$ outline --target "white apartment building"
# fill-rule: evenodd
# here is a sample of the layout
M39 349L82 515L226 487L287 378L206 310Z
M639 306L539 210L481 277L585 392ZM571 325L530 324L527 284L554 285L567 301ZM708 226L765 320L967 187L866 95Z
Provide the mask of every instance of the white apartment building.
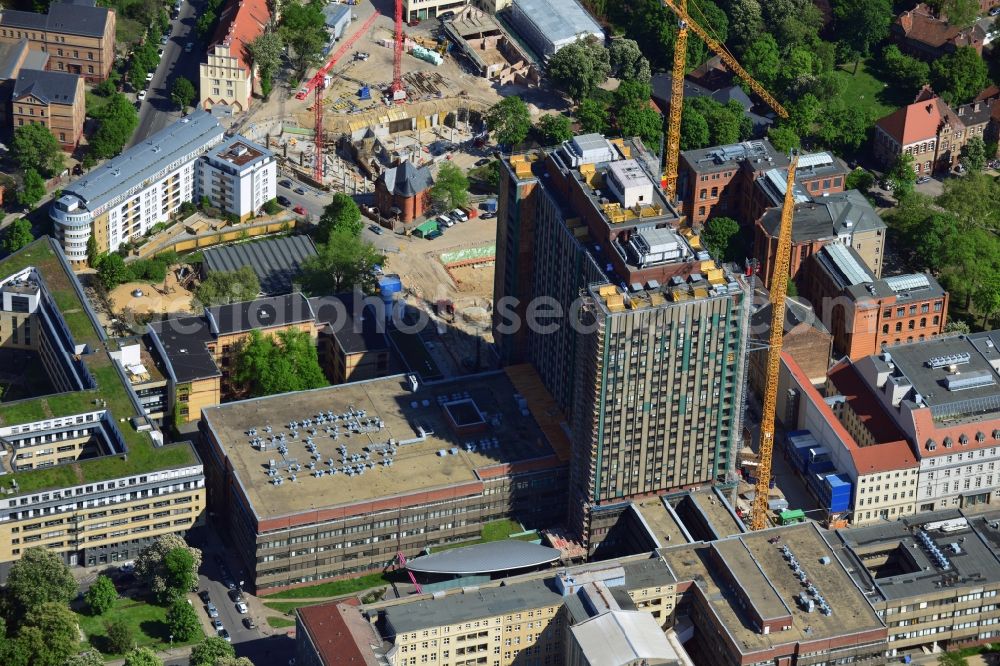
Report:
M210 113L199 109L69 184L51 208L50 216L54 223L55 234L72 266L77 269L86 266L88 241L93 234L99 252L114 252L124 244L138 239L158 223L168 221L184 202L193 202L207 195L213 204L243 220L259 210L266 201L275 197L276 168L272 152L239 136L226 140L224 130ZM246 151L225 157L223 152L237 145ZM214 152L211 159L198 159L225 141L224 147Z
M241 221L250 217L268 201L276 197L276 160L270 151L238 135L224 142L201 157L198 172L198 195L208 197L214 206L227 213L238 216Z

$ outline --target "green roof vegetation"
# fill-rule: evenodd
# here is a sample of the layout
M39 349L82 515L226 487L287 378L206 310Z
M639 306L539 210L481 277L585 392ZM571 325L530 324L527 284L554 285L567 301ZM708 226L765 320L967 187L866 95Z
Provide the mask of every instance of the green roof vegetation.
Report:
M77 344L87 343L92 353L85 355L83 361L96 381L98 389L57 394L0 405L0 425L9 425L77 414L107 408L126 443L127 455L109 455L46 468L19 472L0 477L0 487L9 488L13 479L17 481L19 494L98 481L193 464L198 461L189 442L171 444L156 449L149 433L136 431L129 422L130 418L139 414L132 402L124 381L107 352L118 348L113 341L103 345L74 287L75 277L67 273L47 238L42 238L0 262L0 278L32 265L40 271Z

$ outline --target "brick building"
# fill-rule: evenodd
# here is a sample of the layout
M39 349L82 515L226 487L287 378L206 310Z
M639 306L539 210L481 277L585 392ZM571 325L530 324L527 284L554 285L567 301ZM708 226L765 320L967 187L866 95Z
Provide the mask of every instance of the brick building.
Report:
M113 9L97 6L95 0L71 0L49 5L47 14L43 14L14 10L3 10L0 14L0 42L12 43L26 38L32 50L43 51L49 55L48 70L80 75L90 82L99 82L107 78L114 64L115 48L116 13Z
M886 225L861 193L856 189L811 199L799 200L795 206L790 273L791 279L797 279L801 268L808 257L816 253L824 246L831 243L840 243L852 246L876 277L881 276ZM767 287L771 284L781 218L781 208L771 208L757 221L754 236L754 256L758 262L760 276Z
M797 199L806 200L844 191L850 170L844 161L829 152L820 152L801 155L795 172L795 193ZM760 218L766 210L783 205L787 183L787 168L775 168L767 170L755 178L741 207L744 218L750 223Z
M950 24L945 17L939 17L927 4L921 3L912 9L901 13L891 27L891 31L903 50L929 60L933 60L963 47L972 47L981 56L986 35L978 25L974 24L969 27L961 27Z
M830 363L833 338L815 311L806 302L789 296L785 302L786 308L782 351L792 357L813 384L818 386L825 383ZM769 344L772 305L768 302L750 316L750 336L756 343ZM757 395L763 395L766 376L767 355L762 353L749 354L748 363L749 382ZM756 297L757 303L769 297L766 291L758 290Z
M84 78L75 74L29 69L22 69L17 76L11 96L12 124L13 129L30 124L41 124L47 127L64 150L70 151L74 149L82 136L85 116Z
M430 205L430 191L433 181L429 168L425 166L416 166L408 160L404 160L395 166L385 170L376 181L376 204L382 216L388 218L397 218L400 222L409 223L423 216Z
M832 332L835 352L855 360L867 355L879 353L884 345L926 340L941 334L946 323L949 295L932 276L924 274L902 275L876 280L853 248L834 243L825 246L811 257L800 281L803 290Z

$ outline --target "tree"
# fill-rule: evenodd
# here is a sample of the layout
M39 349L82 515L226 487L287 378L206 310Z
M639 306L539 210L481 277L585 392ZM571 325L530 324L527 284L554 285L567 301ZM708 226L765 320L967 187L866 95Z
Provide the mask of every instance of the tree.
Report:
M576 118L580 125L583 132L588 133L605 133L608 123L608 114L604 104L597 100L592 98L587 98L578 105L576 113Z
M937 204L956 217L962 230L978 229L993 232L1000 230L1000 185L990 175L973 172L962 178L946 179L944 191L936 200Z
M100 575L91 585L85 595L85 600L92 615L101 615L111 609L118 597L118 593L112 581L108 576Z
M268 89L272 78L279 68L284 47L283 39L280 33L268 29L246 45L246 50L261 79L262 95L266 97L270 90L264 90L266 81Z
M832 4L836 35L847 44L861 57L868 56L874 46L886 38L894 18L892 0L835 0Z
M25 550L20 559L12 565L7 579L6 592L7 598L13 606L15 617L22 617L37 607L48 602L67 604L77 593L78 586L69 569L57 554L42 547L33 547Z
M498 143L512 148L523 142L531 129L531 118L526 103L519 97L512 96L504 98L489 109L484 117L487 126L494 135Z
M902 53L896 44L892 44L883 49L882 64L887 73L896 83L899 87L911 90L917 90L930 81L930 67L926 62Z
M445 209L454 209L465 205L468 201L468 193L469 183L468 179L461 169L451 162L444 162L440 167L436 178L431 190L431 196L433 201Z
M847 175L845 186L846 190L855 189L866 195L874 184L874 177L871 172L861 168L857 168Z
M101 109L97 118L99 122L98 128L89 142L90 146L90 154L99 159L106 159L117 155L131 137L138 124L138 112L132 103L123 94L117 93L110 98L107 105Z
M184 597L178 597L171 604L166 616L166 622L171 634L180 641L187 641L195 637L201 630L200 620L193 606Z
M147 647L139 647L131 651L125 655L124 666L163 666L163 662L156 654L153 650Z
M801 144L801 140L798 134L789 125L784 125L773 126L768 129L767 135L773 146L782 153L786 153L799 148Z
M220 657L214 662L213 666L254 666L253 662L246 657Z
M31 243L34 239L31 230L31 222L25 218L20 218L16 220L7 228L2 244L3 249L8 252L12 253Z
M129 280L131 274L122 257L116 253L112 253L102 257L98 270L98 276L106 290L110 290Z
M968 170L974 172L979 172L983 170L986 165L987 160L986 155L986 147L981 137L973 137L968 139L966 143L962 148L960 152L960 163Z
M359 235L363 228L360 210L354 200L349 195L342 193L335 193L330 203L326 205L319 219L316 231L316 240L320 243L327 243L331 233L336 230L345 230L355 235Z
M733 46L737 52L745 54L747 48L766 33L762 15L762 10L759 0L731 0L728 7L730 34Z
M197 579L194 567L194 558L187 546L173 548L164 557L164 567L166 590L165 598L178 597L186 593L195 586Z
M135 561L135 576L147 585L151 592L159 597L169 589L174 576L179 575L168 570L167 560L170 553L177 549L187 550L191 557L189 561L184 557L184 562L189 562L192 580L197 580L197 573L201 563L201 551L188 545L181 537L175 534L168 534L159 537L152 543L141 551ZM247 271L250 267L242 267L239 271ZM177 560L171 560L176 565ZM186 588L192 587L193 583Z
M661 115L647 105L630 104L624 108L620 109L616 115L616 123L622 136L629 137L639 136L647 146L658 148L663 129L663 120Z
M125 620L120 618L105 625L105 629L110 652L118 654L124 654L134 645L135 639L133 631L131 627Z
M548 146L559 144L572 138L573 134L571 123L568 117L558 114L546 114L541 117L536 126L536 130L543 143Z
M1000 309L1000 272L991 269L986 271L986 275L981 277L980 284L972 291L972 303L983 316L983 329L989 328L989 323Z
M308 67L318 63L327 40L325 29L325 21L322 11L323 3L315 0L304 4L296 1L283 4L280 31L283 39L293 52L292 63L297 72L304 73Z
M29 168L24 170L23 181L23 188L18 192L17 197L20 204L29 207L33 207L45 196L46 192L45 181L37 171L33 168Z
M942 654L938 657L938 663L942 666L968 666L967 660L959 652L950 652Z
M700 113L705 120L709 131L708 145L719 145L736 143L748 137L752 131L752 122L746 116L743 107L737 102L733 101L724 105L709 97L698 97L684 101L685 111L689 108Z
M961 28L970 26L978 17L980 6L978 0L930 0L926 3L938 12L937 13L943 18L947 18L948 23L954 26Z
M44 124L31 124L17 127L14 132L12 147L13 157L23 170L35 170L44 176L51 176L55 175L63 170L64 158L59 145L54 136Z
M331 234L329 243L319 245L316 256L310 257L303 262L303 283L312 294L321 295L340 293L351 290L356 286L366 293L373 293L376 285L372 267L384 264L384 257L374 246L364 241L358 236L341 231L336 231Z
M189 79L182 77L177 77L174 81L171 90L171 99L183 112L195 99L197 94L192 83Z
M234 271L218 271L210 273L206 279L197 287L196 298L201 305L210 306L247 301L255 299L260 292L260 283L252 268L244 266Z
M218 659L234 657L236 652L230 643L219 637L215 636L210 637L206 637L203 641L192 648L190 658L190 666L215 666Z
M886 176L886 180L891 183L893 195L898 199L903 199L912 192L915 184L916 176L913 166L913 160L912 155L901 155Z
M278 332L276 338L261 335L258 331L254 330L237 352L233 378L254 397L286 392L307 390L327 386L327 381L319 365L316 348L307 333L293 329Z
M870 111L854 104L848 105L841 100L837 100L833 103L827 104L825 113L821 115L818 136L827 144L843 152L852 152L857 150L865 141L872 126Z
M777 81L781 67L781 57L777 42L770 34L766 32L757 36L750 42L743 55L742 62L747 71L766 88L771 88Z
M680 150L689 150L707 147L710 143L710 136L708 122L702 114L691 105L685 104L682 110L680 145Z
M75 615L64 601L51 601L37 605L26 613L19 632L31 646L32 657L30 663L34 666L60 666L79 649L79 627ZM44 638L40 642L35 639L36 635Z
M603 45L591 37L563 47L550 58L547 65L547 74L556 88L578 103L587 97L598 87L606 81L611 71L610 55Z
M88 651L72 656L62 666L104 666L105 662L103 657L99 651L95 650L88 650Z
M92 233L87 240L87 259L88 265L92 268L98 268L100 263L101 255L97 246L96 238Z
M622 38L613 40L608 50L612 75L624 81L635 81L643 83L648 83L651 77L650 63L643 55L637 43L631 39Z
M622 81L619 86L613 94L613 107L619 110L630 105L648 105L652 92L650 84L636 81Z
M735 261L743 259L739 241L739 224L730 217L714 217L707 222L700 235L702 241L712 256L723 261Z
M932 83L934 88L946 102L952 105L962 104L970 101L989 83L988 65L973 47L964 46L935 60L931 67Z

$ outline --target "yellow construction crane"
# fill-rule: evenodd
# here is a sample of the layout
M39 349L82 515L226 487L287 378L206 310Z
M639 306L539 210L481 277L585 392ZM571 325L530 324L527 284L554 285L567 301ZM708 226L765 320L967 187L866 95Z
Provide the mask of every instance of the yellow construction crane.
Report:
M673 63L671 96L667 131L665 165L661 185L666 192L668 200L672 203L676 202L681 123L685 78L687 33L689 29L697 34L714 53L767 104L782 118L788 118L788 113L780 103L758 82L745 70L723 44L709 35L707 31L691 18L687 11L687 0L662 0L663 4L673 11L679 19L679 27L675 45Z
M799 157L793 153L790 161L771 285L770 296L772 312L768 354L766 367L765 392L760 431L758 475L755 496L751 507L750 526L753 531L767 528L769 485L771 473L774 437L776 403L779 379L785 310L785 302L789 277L793 219L795 202L793 193L794 175Z

